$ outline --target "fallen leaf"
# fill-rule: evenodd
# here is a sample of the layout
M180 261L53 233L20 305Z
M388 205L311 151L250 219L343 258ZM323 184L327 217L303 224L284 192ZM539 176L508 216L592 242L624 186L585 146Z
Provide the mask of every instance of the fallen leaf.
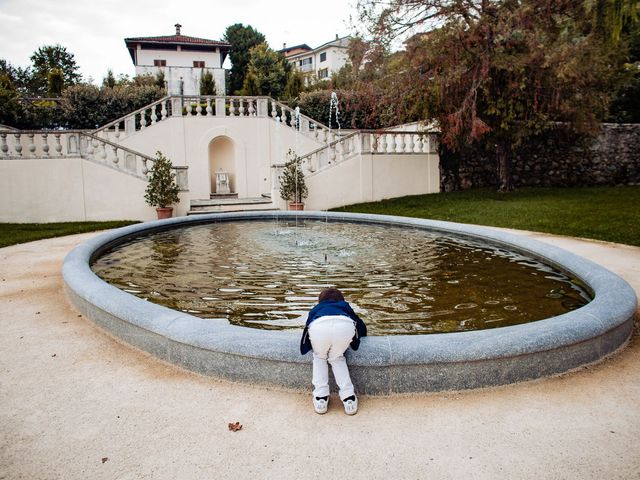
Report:
M56 354L55 353L50 356L55 357L56 357Z
M228 426L229 430L233 432L236 432L242 429L242 425L238 422L234 422L236 423L229 423Z
M103 464L110 459L107 457L102 457L101 461L102 461Z
M40 314L39 310L37 313L36 311L36 315L39 315Z

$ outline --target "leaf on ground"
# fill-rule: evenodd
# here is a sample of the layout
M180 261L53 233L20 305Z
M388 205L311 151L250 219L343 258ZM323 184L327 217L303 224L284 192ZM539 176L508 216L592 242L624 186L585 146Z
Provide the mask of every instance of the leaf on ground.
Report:
M107 457L102 457L101 461L103 464L110 459Z
M55 357L58 355L54 353L54 354L51 355L51 357Z
M234 422L236 423L229 423L228 426L229 430L233 432L236 432L242 429L243 426L238 422Z

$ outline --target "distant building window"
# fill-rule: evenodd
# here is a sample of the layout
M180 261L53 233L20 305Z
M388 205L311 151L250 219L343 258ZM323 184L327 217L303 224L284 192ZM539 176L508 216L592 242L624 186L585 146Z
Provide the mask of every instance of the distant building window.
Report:
M196 68L205 68L205 61L193 61L193 67Z
M312 63L312 57L308 57L310 58L306 58L299 61L299 65L302 66L307 65L311 65Z
M165 67L166 65L166 60L160 60L156 59L155 61L154 59L154 66L159 67Z
M318 78L323 79L328 78L329 74L328 73L328 69L326 68L318 71Z
M320 62L322 62L326 61L326 52L320 54Z

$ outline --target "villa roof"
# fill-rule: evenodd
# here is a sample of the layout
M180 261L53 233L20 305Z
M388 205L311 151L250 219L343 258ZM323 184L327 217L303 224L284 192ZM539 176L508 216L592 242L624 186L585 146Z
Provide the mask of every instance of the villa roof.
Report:
M221 51L223 61L231 46L229 43L196 37L188 36L180 34L178 27L178 31L175 35L125 38L125 43L129 52L133 62L136 63L135 51L138 45L149 48L165 49L180 46L185 50L215 50L216 47Z
M288 60L297 59L298 57L302 57L311 53L317 53L322 50L331 47L343 48L347 48L352 37L348 35L344 37L338 37L330 41L325 43L318 47L311 49L305 44L295 47L290 47L279 51L284 52L298 48L303 47L307 47L308 50L289 55L287 58Z
M285 47L277 52L285 53L285 54L290 51L298 49L305 50L309 51L312 50L307 44L302 44L293 46L289 47Z
M228 47L232 46L229 43L196 37L188 36L179 34L181 35L158 36L146 37L137 37L125 38L126 43L132 42L139 43L154 43L171 44L206 45Z

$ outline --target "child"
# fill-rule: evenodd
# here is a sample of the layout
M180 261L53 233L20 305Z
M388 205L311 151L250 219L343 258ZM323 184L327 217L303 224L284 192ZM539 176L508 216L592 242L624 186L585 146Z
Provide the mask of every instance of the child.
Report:
M353 415L357 412L358 402L350 377L344 353L350 345L354 351L359 348L360 338L367 335L366 325L355 313L345 300L343 294L337 288L326 288L319 294L319 302L309 313L301 341L300 350L303 355L313 348L313 402L315 411L320 414L326 413L328 406L329 392L328 366L327 362L331 364L334 377L339 388L339 395L343 403L346 414Z

